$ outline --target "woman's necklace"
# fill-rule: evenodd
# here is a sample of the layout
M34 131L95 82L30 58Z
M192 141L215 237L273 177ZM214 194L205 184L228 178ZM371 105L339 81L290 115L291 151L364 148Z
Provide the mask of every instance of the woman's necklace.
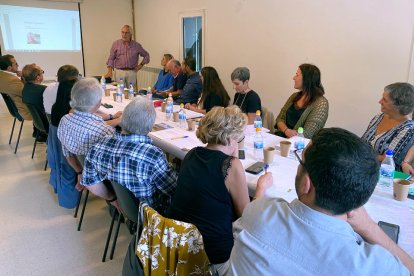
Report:
M242 106L246 97L248 93L250 93L251 90L245 94L244 93L244 97L242 101L240 106L239 106L241 110L242 108ZM236 101L236 106L237 104L237 103L241 94L242 93L240 93L237 98Z

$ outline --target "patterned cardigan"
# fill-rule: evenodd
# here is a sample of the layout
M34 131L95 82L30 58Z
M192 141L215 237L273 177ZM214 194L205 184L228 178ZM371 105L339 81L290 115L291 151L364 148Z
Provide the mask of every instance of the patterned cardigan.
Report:
M323 96L321 96L308 106L302 114L294 127L296 131L299 127L303 127L304 133L305 138L311 139L316 132L322 128L323 128L328 118L329 106L328 100ZM299 92L296 92L289 97L276 119L275 129L277 129L277 123L281 121L286 123L286 114L289 107L293 104L293 100Z

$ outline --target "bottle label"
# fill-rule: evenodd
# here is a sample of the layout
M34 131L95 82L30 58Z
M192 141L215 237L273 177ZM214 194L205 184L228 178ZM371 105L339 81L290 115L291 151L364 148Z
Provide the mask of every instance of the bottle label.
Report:
M264 145L263 141L255 141L254 144L254 149L263 149L263 143Z
M295 141L294 148L298 150L303 149L304 149L304 142L302 141L297 141L296 143Z
M254 121L254 126L255 130L257 128L262 128L262 121Z
M185 120L186 118L186 114L184 113L179 113L179 119L181 120Z
M381 165L380 172L381 176L386 177L393 178L395 169L391 166L387 165Z

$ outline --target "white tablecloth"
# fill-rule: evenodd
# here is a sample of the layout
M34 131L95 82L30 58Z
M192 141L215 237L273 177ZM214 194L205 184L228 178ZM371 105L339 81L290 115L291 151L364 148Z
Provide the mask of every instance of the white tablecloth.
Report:
M373 195L365 206L371 217L376 221L380 220L399 225L400 229L399 245L414 258L414 200L409 199L403 202L398 202L392 198L392 188L388 190L380 190L376 189ZM172 154L178 158L183 159L187 152L194 147L204 145L196 138L195 131L188 131L184 129L180 129L178 123L166 121L165 113L161 112L160 107L156 108L157 115L156 123L165 123L173 128L152 132L149 134L156 145L165 151ZM295 187L295 178L298 162L292 153L287 157L281 157L279 151L277 151L273 162L269 167L268 171L272 172L274 181L273 186L267 190L266 197L280 197L290 201L297 198ZM245 169L246 168L256 162L253 155L253 141L254 133L247 128L245 142L245 147L246 159L241 161ZM101 112L115 114L118 110L122 110L131 100L125 100L121 103L115 103L112 96L103 98L102 102L113 105L112 109L101 108ZM269 146L278 147L280 141L286 139L267 133L263 133L265 147ZM245 173L250 195L253 196L255 192L257 179L261 176ZM201 114L186 109L188 119L202 116ZM174 111L178 111L179 107L174 105Z

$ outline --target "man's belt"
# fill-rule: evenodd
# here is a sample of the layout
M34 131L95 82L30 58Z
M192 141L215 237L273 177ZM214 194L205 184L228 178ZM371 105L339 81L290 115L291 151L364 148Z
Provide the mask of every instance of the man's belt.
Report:
M136 68L115 68L118 70L133 70Z

